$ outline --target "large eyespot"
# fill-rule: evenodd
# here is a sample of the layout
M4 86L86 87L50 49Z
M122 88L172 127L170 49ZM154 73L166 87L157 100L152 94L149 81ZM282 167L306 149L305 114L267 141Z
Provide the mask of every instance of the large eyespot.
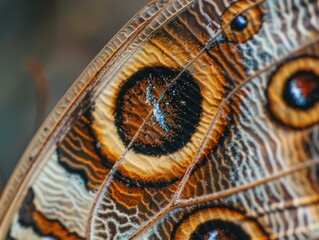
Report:
M122 160L114 176L123 183L140 187L161 187L170 185L182 178L204 139L217 111L227 91L226 75L214 60L204 53L185 70L178 63L170 61L167 57L163 60L163 52L154 44L149 44L148 47L136 53L135 57L119 71L112 76L112 81L103 87L102 91L95 100L95 105L91 113L91 127L93 135L97 143L97 149L108 166L112 165L120 159ZM205 148L210 148L217 143L229 121L227 117L230 113L225 110L225 118L216 121L216 129L211 135ZM160 41L161 45L165 44L165 48L170 49L174 43ZM199 162L203 159L201 154Z
M286 126L294 128L303 128L311 126L319 122L319 58L307 56L293 59L281 65L271 77L268 87L267 93L270 111L276 119Z
M228 41L239 43L245 42L258 32L261 27L262 23L262 18L263 14L259 6L250 6L254 3L250 1L239 1L231 5L231 7L226 10L222 17L222 23L221 25L224 29L224 34ZM248 10L244 10L248 8Z
M187 143L188 143L198 124L202 110L201 105L202 98L199 87L188 71L178 76L180 71L164 67L150 67L141 70L129 78L121 88L117 98L115 112L115 121L119 135L126 146L130 143L140 127L151 111L151 115L144 125L146 126L134 141L132 148L137 153L155 156L170 154L180 149ZM160 96L162 98L159 102Z
M237 240L260 239L266 239L266 235L264 231L255 220L247 217L243 214L237 211L232 210L225 208L210 208L198 210L194 213L188 216L178 225L173 234L173 239L180 240L184 240L189 239L193 240L200 239L226 239Z

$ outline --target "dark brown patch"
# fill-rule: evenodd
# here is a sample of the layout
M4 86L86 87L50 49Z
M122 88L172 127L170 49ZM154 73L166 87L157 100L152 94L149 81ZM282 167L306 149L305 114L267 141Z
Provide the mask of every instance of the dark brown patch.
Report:
M85 239L80 237L75 233L69 232L63 224L57 220L50 220L46 218L43 214L36 209L33 202L34 198L34 191L30 188L23 202L19 211L19 223L23 226L28 227L32 227L35 232L39 235L44 237L48 237L50 236L60 240L82 240Z

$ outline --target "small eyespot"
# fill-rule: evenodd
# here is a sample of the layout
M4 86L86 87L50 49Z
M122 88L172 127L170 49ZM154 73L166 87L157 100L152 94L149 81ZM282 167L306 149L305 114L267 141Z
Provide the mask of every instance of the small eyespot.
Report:
M238 1L229 7L225 12L222 17L222 26L224 34L227 40L231 42L240 43L248 41L250 39L258 32L262 25L262 18L263 14L259 6L249 6L246 1ZM242 14L236 15L241 12Z
M286 126L294 128L303 128L311 126L319 122L319 59L315 57L300 57L289 61L280 66L272 76L269 83L267 93L270 111L274 117Z
M266 239L266 235L265 231L261 227L254 219L247 217L242 213L237 211L226 208L217 207L208 208L202 209L197 210L191 214L186 216L175 228L173 234L173 239L178 240L182 240L190 239L194 240L205 239L230 239L235 240L262 239Z

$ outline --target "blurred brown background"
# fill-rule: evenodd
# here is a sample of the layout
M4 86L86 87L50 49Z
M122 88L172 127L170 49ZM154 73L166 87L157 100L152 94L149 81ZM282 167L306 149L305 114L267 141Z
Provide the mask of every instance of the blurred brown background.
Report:
M34 78L26 69L27 62L32 58L37 62L47 82L48 88L48 105L44 114L48 114L74 81L94 57L110 39L132 16L148 2L147 0L53 0L46 1L39 0L0 0L0 7L0 143L0 180L4 185L10 176L16 164L38 127L36 123L38 98Z

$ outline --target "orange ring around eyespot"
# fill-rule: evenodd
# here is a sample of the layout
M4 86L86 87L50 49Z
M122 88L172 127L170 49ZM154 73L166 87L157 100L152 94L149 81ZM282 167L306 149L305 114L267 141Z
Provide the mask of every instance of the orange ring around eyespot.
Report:
M255 220L252 219L237 211L226 208L216 207L217 208L211 207L213 208L208 208L196 211L196 212L190 215L184 220L181 223L177 228L175 232L174 239L177 240L185 240L190 239L194 231L196 231L197 227L206 222L214 220L228 222L234 224L238 226L247 234L253 239L257 239L261 240L263 239L267 239L266 235L264 231Z
M267 94L269 103L269 107L271 112L276 119L280 121L283 125L294 128L299 129L308 127L313 125L319 122L319 102L316 103L311 109L305 110L296 109L288 105L285 101L283 97L283 91L287 80L292 76L298 72L303 71L307 71L312 72L319 77L319 58L306 56L290 60L279 67L277 71L272 75L268 87Z
M256 3L253 1L238 1L229 7L224 13L222 17L222 21L221 25L224 30L224 34L228 41L238 43L242 43L247 41L251 38L258 32L261 27L262 23L262 18L263 14L259 6L249 7ZM235 17L238 13L244 11L239 15L246 18L248 26L242 31L237 31L232 29L231 25L231 21L233 21L239 16ZM245 11L246 8L250 8Z

